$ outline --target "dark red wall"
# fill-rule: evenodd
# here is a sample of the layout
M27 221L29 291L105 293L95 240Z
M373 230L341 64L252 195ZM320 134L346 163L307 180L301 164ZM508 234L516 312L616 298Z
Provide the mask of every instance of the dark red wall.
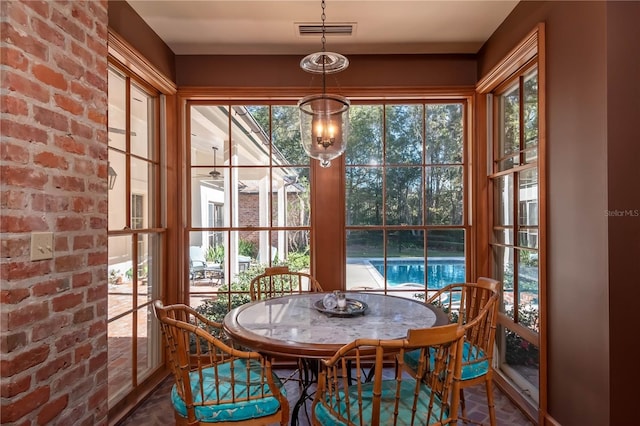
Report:
M108 0L108 23L109 27L124 39L169 79L175 82L175 66L174 55L172 51L148 25L140 17L127 2L120 0Z
M549 308L548 409L551 416L564 426L624 424L623 418L634 418L636 409L632 401L638 393L627 384L639 380L637 358L629 346L629 331L635 317L628 305L640 299L640 281L637 264L640 257L640 216L611 216L610 212L640 209L639 169L640 147L635 127L640 119L638 28L640 2L522 2L487 42L478 56L479 76L483 75L540 21L546 25L546 42L548 181L548 304Z
M476 82L476 62L473 55L385 55L381 56L363 55L349 55L350 66L347 70L327 77L327 87L400 86L473 86ZM277 56L273 55L238 56L201 56L185 55L176 57L177 79L178 86L248 87L321 87L321 79L300 69L299 64L304 55Z

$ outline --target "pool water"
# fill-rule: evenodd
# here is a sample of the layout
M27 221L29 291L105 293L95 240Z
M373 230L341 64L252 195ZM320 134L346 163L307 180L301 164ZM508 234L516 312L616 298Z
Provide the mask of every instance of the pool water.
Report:
M381 275L386 276L387 284L390 287L408 284L423 286L425 281L425 263L423 258L413 259L407 258L387 259L387 270L385 275L383 260L371 260L369 261ZM452 283L466 282L465 263L464 258L428 258L427 263L427 270L426 275L429 289L438 289Z

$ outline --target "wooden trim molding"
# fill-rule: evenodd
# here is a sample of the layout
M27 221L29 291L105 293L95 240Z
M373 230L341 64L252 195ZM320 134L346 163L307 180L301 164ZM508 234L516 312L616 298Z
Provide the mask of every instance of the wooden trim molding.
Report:
M133 72L146 82L147 82L163 93L169 95L174 95L177 91L177 86L173 81L156 69L147 59L120 36L109 28L108 35L108 54L114 59Z
M536 165L538 169L538 198L539 206L538 220L539 238L538 242L539 258L538 270L539 278L539 331L537 335L524 327L512 323L503 315L499 315L499 323L506 325L533 342L537 341L540 349L539 368L539 397L537 413L526 398L519 394L512 382L496 370L496 383L531 419L541 425L549 424L553 425L558 424L548 416L547 379L547 289L546 234L547 230L546 173L547 168L546 129L546 82L545 23L539 23L516 47L509 52L501 62L480 79L476 86L477 97L483 99L518 74L525 71L529 65L536 61L538 72L538 161ZM490 125L489 121L490 111L479 101L478 108L478 117L485 122L478 122L477 142L479 146L488 146ZM487 197L484 203L487 208L491 206L491 185L483 189L479 182L503 173L494 173L488 165L487 175L476 174L478 195ZM491 209L489 209L489 217L481 218L490 222L480 225L476 223L479 232L478 243L482 245L489 243L492 230ZM479 254L491 256L480 246L476 248ZM522 170L531 166L527 165L515 169ZM481 200L476 203L478 208L483 205ZM485 152L485 161L491 153ZM510 169L507 173L512 173L514 169ZM481 264L485 259L477 261ZM486 262L490 263L487 257Z
M307 95L321 93L320 88L296 87L280 87L276 88L270 87L206 87L194 86L192 87L180 87L178 94L181 98L193 101L204 100L208 101L215 100L227 100L231 99L235 101L254 100L273 100L297 102L301 98ZM418 86L414 87L354 87L342 88L341 95L364 101L369 100L373 101L390 100L428 100L445 98L469 98L473 96L475 89L471 86L449 87L425 87Z
M476 84L476 91L479 93L487 93L494 89L499 84L505 80L538 54L540 43L539 35L544 33L544 23L539 23L525 38L521 43L517 46L495 67Z

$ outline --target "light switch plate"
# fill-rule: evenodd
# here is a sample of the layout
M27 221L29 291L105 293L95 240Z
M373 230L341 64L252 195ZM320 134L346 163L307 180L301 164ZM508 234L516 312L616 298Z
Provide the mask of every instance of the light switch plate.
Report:
M31 261L50 259L53 258L53 232L32 232L31 235L31 247L30 251L31 257Z

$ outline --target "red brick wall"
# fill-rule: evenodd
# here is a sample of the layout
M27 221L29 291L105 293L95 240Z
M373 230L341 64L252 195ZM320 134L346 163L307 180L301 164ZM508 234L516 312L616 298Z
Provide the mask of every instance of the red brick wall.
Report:
M103 425L107 423L107 180L107 1L2 1L0 30L1 56L1 140L0 233L1 314L0 364L1 392L0 423L22 425ZM30 261L30 234L33 230L54 232L54 256L52 260Z

